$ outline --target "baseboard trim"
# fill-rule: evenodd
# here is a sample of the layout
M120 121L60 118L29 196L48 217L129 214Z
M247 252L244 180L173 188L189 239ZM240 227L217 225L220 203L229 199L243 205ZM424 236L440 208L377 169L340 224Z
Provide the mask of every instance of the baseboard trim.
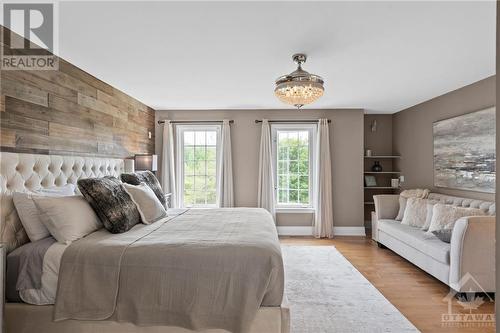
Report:
M366 236L365 229L365 227L334 227L333 229L334 235L339 236Z
M278 235L285 236L312 236L313 234L313 227L311 226L279 226L277 227L278 233Z
M313 226L278 226L277 228L279 236L313 236ZM364 227L334 227L333 229L334 235L339 236L366 236Z

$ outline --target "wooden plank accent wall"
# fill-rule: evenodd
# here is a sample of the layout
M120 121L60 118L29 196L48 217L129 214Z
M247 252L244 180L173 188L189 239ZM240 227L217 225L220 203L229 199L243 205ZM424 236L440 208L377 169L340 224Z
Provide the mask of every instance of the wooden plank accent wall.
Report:
M154 154L154 117L154 110L131 97L60 58L58 71L0 71L0 151L52 154L116 157L122 158L136 154ZM149 131L153 137L148 137Z

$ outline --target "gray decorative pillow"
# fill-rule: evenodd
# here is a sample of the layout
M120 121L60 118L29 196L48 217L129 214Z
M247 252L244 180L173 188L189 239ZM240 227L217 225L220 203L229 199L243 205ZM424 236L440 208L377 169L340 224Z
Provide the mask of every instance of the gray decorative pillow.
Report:
M167 207L166 202L166 198L159 182L155 175L150 171L140 171L133 173L124 173L120 176L122 181L129 184L138 186L142 183L144 183L150 187L153 191L158 199L166 209Z
M442 241L446 243L450 243L451 241L452 231L454 230L450 229L443 229L439 230L433 231L431 232Z
M136 205L117 178L108 176L101 178L96 178L80 179L78 182L78 187L84 197L92 207L102 222L105 228L112 233L122 233L128 231L136 224L141 222L141 218Z

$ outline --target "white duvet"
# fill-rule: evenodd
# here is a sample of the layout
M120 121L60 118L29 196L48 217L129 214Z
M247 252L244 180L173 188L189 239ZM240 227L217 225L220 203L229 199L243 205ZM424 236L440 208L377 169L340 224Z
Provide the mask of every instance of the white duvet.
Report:
M59 271L61 259L64 252L68 245L62 244L56 242L48 248L44 256L42 269L41 284L41 289L27 289L19 291L20 298L26 303L36 305L46 305L55 304Z

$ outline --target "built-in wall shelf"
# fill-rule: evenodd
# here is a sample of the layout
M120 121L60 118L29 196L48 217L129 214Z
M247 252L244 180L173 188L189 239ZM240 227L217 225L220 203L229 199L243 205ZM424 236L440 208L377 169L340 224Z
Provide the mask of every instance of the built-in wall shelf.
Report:
M364 202L364 205L374 205L374 202Z
M364 158L371 159L397 159L401 158L401 156L395 155L383 155L379 156L364 156Z
M398 171L383 171L379 172L371 171L364 171L365 174L400 174L400 172Z

